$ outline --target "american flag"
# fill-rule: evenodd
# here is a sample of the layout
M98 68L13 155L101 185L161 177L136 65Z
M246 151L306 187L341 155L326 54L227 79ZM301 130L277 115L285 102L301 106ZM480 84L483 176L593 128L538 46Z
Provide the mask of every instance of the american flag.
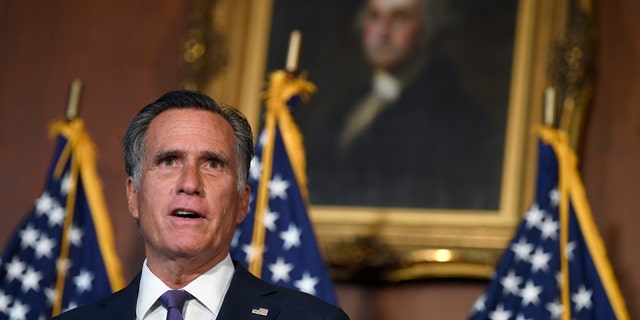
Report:
M259 136L255 149L255 155L251 163L249 183L251 187L251 201L249 211L246 218L238 228L231 249L231 256L245 265L252 272L268 282L312 294L332 304L336 304L332 282L316 241L313 228L309 218L306 197L306 189L303 160L304 150L299 136L288 108L312 92L314 87L302 78L291 79L282 71L274 73L271 78L264 128Z
M577 167L576 157L567 142L567 135L555 129L542 128L540 132L537 185L534 203L527 212L513 239L498 264L486 291L475 303L469 319L490 319L494 320L521 319L628 319L629 317L601 239L591 215Z
M57 137L55 152L47 175L45 188L36 201L32 210L14 233L5 249L0 262L0 319L48 319L53 315L100 298L123 286L123 278L120 273L120 264L115 254L112 232L95 167L93 144L83 128L83 123L79 118L68 122L56 122L51 130Z

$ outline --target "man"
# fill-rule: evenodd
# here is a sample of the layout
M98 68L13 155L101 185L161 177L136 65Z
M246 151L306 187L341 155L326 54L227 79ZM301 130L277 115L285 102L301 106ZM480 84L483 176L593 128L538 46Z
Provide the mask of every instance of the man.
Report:
M248 207L250 191L246 183L253 149L251 128L243 115L231 107L221 106L205 95L188 90L167 93L140 111L131 122L126 131L123 143L126 171L128 175L126 187L130 214L138 224L145 246L146 259L141 272L126 288L100 301L71 310L61 315L59 319L183 319L260 319L349 319L342 310L307 294L271 285L256 278L231 259L228 253L236 225L244 219ZM176 312L181 314L179 318L171 318Z
M316 204L462 209L497 209L500 183L502 136L502 123L493 124L488 118L487 111L467 96L459 86L458 73L454 65L438 52L438 45L450 20L442 7L446 2L438 0L368 0L358 18L360 38L364 56L372 71L366 83L353 90L353 94L321 126L317 136L312 133L308 138L311 201Z

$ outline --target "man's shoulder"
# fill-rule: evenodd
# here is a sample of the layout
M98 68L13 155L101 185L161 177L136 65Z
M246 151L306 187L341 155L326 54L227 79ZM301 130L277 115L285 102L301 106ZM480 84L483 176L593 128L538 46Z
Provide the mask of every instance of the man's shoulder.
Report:
M278 319L292 319L296 318L315 319L349 319L343 310L312 295L302 292L268 283L256 277L249 272L237 263L233 280L223 304L223 308L234 308L237 312L241 312L250 304L257 307L264 307L264 309L275 309L279 312Z
M108 296L98 300L67 311L53 318L55 320L89 319L94 320L121 318L130 319L135 319L135 309L138 287L140 276L138 275L128 286Z

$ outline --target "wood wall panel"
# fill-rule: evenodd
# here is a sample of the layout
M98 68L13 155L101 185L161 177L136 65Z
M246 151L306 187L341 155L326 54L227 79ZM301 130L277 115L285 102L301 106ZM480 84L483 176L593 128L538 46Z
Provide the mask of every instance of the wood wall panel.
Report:
M143 253L141 243L127 210L124 191L125 179L120 142L121 134L131 117L142 107L166 91L182 88L181 42L186 33L189 15L193 1L152 0L134 1L89 1L71 0L49 1L22 1L2 0L0 4L0 118L3 123L0 127L0 176L5 183L0 185L0 200L3 222L0 226L0 243L3 247L14 228L30 209L42 190L46 171L53 152L53 142L48 137L48 125L51 121L63 118L70 82L75 78L81 79L84 84L80 115L98 148L98 172L104 183L105 196L115 229L118 252L124 263L127 278L131 278L139 269Z

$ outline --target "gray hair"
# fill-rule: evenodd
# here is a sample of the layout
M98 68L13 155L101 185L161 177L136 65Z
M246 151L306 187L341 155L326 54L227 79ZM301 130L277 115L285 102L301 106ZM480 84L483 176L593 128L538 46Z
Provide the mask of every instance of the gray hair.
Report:
M238 167L238 191L242 192L247 181L250 163L253 156L253 137L250 125L244 115L232 107L225 105L220 105L210 97L199 92L184 90L179 90L166 93L155 101L145 107L132 119L125 132L122 145L124 156L126 173L133 178L135 189L140 189L146 134L152 120L162 112L172 109L190 109L205 110L221 116L231 125L235 138Z

